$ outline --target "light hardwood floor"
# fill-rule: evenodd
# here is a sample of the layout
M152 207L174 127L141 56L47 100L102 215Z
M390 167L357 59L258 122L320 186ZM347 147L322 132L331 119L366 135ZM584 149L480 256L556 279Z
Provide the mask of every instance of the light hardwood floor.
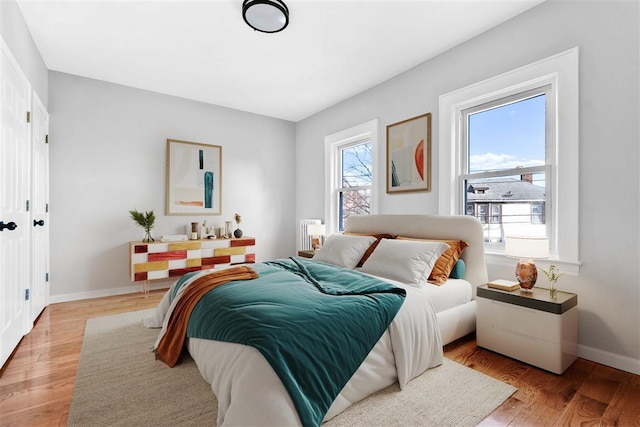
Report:
M480 424L487 426L536 426L573 425L640 426L640 377L579 358L562 376L555 375L477 347L474 336L471 335L445 346L445 356L460 363L517 387L518 391ZM90 318L155 307L165 291L153 291L147 299L138 294L109 297L51 305L43 312L32 332L24 338L10 361L3 369L0 379L0 426L53 426L66 424L82 342L86 318Z

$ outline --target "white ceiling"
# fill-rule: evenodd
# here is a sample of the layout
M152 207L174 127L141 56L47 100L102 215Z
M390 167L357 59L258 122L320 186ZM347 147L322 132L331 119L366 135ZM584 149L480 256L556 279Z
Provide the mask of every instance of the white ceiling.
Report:
M241 14L242 0L177 1L127 1L105 0L93 1L17 0L18 4L48 69L106 81L274 117L294 121L298 121L398 74L540 3L545 0L423 0L401 1L361 0L285 0L290 12L290 25L281 33L267 34L254 31L244 23Z

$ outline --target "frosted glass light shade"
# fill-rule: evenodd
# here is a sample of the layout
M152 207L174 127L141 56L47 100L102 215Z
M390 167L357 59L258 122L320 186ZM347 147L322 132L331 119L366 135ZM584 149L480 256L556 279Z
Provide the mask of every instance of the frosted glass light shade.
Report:
M505 236L505 255L516 258L538 259L549 258L549 238L545 236L541 237L531 236Z
M321 236L325 234L326 230L325 225L323 224L309 224L307 227L307 233L312 236Z
M312 236L312 248L316 251L321 248L322 244L320 236L324 235L326 231L324 224L309 224L307 227L307 233Z
M532 259L548 258L549 254L549 241L548 237L523 236L505 236L505 253L507 256L520 258L515 271L515 276L519 284L522 291L531 292L537 280L537 269Z
M244 0L243 5L243 17L245 21L249 26L258 31L268 33L273 33L281 31L289 24L289 12L287 7L282 0Z

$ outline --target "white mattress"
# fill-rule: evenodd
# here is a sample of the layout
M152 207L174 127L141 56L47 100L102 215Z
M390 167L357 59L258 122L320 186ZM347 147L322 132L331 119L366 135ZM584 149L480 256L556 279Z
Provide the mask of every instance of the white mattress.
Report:
M445 283L439 286L427 283L420 289L429 296L436 312L439 313L446 310L466 303L472 300L473 294L472 285L464 279L448 279Z
M439 313L454 307L465 304L473 299L473 287L469 282L463 279L449 279L443 284L438 286L430 283L423 284L419 289L428 296L433 306L435 312ZM402 283L397 281L382 277L376 276L380 279L400 287L405 288L410 287L415 289L415 286Z

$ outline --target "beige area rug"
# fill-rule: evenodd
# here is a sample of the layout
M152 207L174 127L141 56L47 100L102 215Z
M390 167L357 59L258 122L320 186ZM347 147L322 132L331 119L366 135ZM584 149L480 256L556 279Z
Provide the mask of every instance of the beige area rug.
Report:
M68 426L191 426L216 425L217 403L209 385L201 377L194 362L188 357L179 365L172 369L155 359L150 350L159 331L145 328L140 321L151 311L145 310L88 320L74 390L68 421ZM429 370L414 380L400 393L397 383L354 405L324 425L328 427L389 425L406 426L473 426L480 422L513 393L516 388L445 358L443 366Z

